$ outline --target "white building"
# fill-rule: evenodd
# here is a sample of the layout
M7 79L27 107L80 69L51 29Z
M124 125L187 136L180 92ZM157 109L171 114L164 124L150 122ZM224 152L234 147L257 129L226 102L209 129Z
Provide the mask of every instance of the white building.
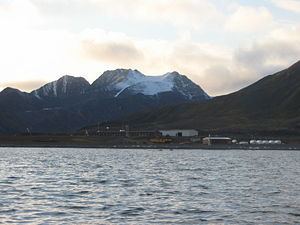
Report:
M257 145L268 145L273 144L271 145L276 144L282 144L282 141L280 140L250 140L250 144Z
M175 129L173 130L162 130L158 131L163 135L161 136L179 137L193 137L198 136L198 131L196 130L190 129L192 130L180 130Z
M232 144L232 139L228 137L212 137L211 136L203 138L203 144L207 145L211 145L218 144L223 145ZM236 141L235 143L237 143Z

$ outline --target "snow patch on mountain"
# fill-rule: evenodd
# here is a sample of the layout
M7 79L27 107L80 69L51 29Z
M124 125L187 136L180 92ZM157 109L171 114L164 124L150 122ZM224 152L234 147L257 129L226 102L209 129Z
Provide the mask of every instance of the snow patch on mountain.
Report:
M142 75L138 72L134 71L130 71L127 77L127 79L121 81L114 86L115 90L118 90L118 93L114 96L117 97L125 90L128 89L135 93L140 93L146 95L155 95L159 93L171 91L174 87L173 77L171 73L169 73L159 76L148 76Z
M129 70L129 71L126 77L122 77L119 82L116 80L117 81L114 85L113 83L110 88L114 90L116 90L119 92L114 96L117 97L127 88L131 86L141 82L144 81L145 77L144 75L137 71L133 70Z
M41 97L39 95L37 90L34 90L33 93L36 98L41 99Z
M169 82L158 81L154 81L148 80L150 81L144 81L132 86L131 89L132 90L136 93L141 93L145 95L155 95L159 93L164 92L172 91L173 86L174 86L173 84Z
M34 91L34 95L39 98L41 98L40 94L39 94L41 91L43 96L48 96L53 94L56 98L57 96L57 81L53 81L53 82L47 84L42 87L40 91L36 90Z
M63 84L62 91L63 93L67 93L67 88L68 80L68 76L64 76L63 79Z
M53 87L54 96L57 96L57 81L55 81L52 83Z

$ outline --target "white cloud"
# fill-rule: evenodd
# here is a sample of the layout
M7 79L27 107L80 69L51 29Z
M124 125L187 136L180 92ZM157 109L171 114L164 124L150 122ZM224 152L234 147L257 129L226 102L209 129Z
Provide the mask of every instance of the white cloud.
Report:
M206 0L199 1L197 0L184 0L186 1L178 0L152 1L154 0L142 1L140 0L138 4L133 4L138 6L137 8L133 8L133 12L138 12L136 16L146 19L149 19L157 21L163 21L180 26L190 26L194 28L197 28L209 22L215 22L219 19L221 14L211 2Z
M3 29L8 29L23 28L33 27L39 25L43 22L42 19L39 14L38 9L28 0L19 1L17 0L12 0L10 1L0 1L0 27Z
M277 7L290 11L297 13L300 13L300 1L298 0L272 0L272 1Z
M161 1L153 0L88 0L51 0L53 1L45 0L31 0L43 13L55 15L66 16L72 15L76 20L76 16L82 12L88 11L90 13L89 17L94 14L92 17L96 19L103 16L108 16L114 18L123 18L131 20L145 21L159 23L166 23L178 26L182 26L197 29L209 23L220 23L222 16L222 14L211 1L207 0L159 0Z
M263 7L238 6L233 13L228 19L225 25L225 28L230 31L243 32L251 33L256 32L261 32L271 28L274 24L273 23L273 17L271 13L267 8Z

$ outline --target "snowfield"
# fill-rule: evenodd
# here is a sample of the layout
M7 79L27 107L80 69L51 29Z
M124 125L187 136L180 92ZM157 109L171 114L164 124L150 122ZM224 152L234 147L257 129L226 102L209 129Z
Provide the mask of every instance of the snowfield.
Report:
M130 71L128 75L125 79L118 83L113 87L110 87L118 91L118 93L114 97L118 97L122 92L128 88L130 88L131 91L135 93L141 93L145 95L155 95L162 92L172 91L172 90L174 86L173 77L171 73L169 73L159 76L146 76L136 71Z

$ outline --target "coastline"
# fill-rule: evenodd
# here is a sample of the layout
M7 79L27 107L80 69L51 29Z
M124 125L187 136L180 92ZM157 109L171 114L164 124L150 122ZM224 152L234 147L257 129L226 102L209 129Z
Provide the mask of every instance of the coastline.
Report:
M249 145L245 146L239 145L213 145L209 146L205 145L56 145L46 144L32 145L10 144L0 144L0 148L76 148L99 149L133 149L140 150L138 149L145 150L201 150L236 150L255 151L270 150L275 151L273 150L284 151L300 151L300 145L295 145L283 144L279 146L270 145L268 146Z
M52 135L30 136L0 136L0 147L15 148L79 148L120 149L153 149L162 150L164 149L169 150L218 150L271 150L300 151L300 144L296 143L273 145L242 145L238 144L222 145L207 145L197 142L187 142L187 140L181 139L175 139L172 143L158 144L149 142L149 140L144 138L103 138L96 136L74 136Z

